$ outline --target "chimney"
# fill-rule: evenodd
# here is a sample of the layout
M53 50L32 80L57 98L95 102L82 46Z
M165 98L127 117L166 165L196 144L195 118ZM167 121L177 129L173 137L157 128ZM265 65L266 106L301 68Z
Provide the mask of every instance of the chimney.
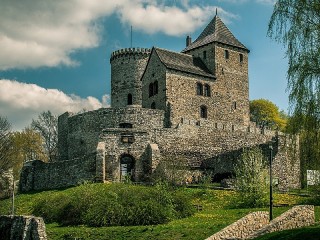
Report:
M188 35L186 38L186 47L187 47L191 44L191 40L192 41L190 36Z

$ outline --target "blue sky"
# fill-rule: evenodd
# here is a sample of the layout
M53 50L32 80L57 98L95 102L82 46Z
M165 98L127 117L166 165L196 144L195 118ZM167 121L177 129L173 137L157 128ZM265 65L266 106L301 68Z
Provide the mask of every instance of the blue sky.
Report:
M15 129L23 129L42 111L49 110L58 115L66 111L78 112L84 109L90 110L108 106L110 91L110 68L109 59L112 52L118 49L130 47L130 26L133 25L133 47L141 47L150 48L154 46L180 52L185 46L185 38L189 33L194 40L214 16L216 7L219 15L236 37L250 50L249 61L250 99L264 98L273 101L280 109L287 110L288 104L288 95L286 91L286 77L287 61L284 57L284 49L266 36L268 22L272 13L274 1L270 0L120 0L116 1L104 0L82 0L54 1L32 0L20 1L0 0L0 111L0 115L7 117Z

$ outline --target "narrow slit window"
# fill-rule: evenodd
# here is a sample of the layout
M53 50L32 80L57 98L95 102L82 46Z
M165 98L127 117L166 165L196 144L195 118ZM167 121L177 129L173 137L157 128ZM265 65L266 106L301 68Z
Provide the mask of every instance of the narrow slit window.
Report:
M149 86L149 97L152 97L153 95L153 90L154 92L153 87L153 83L150 83Z
M128 94L127 99L127 105L132 105L133 103L133 101L132 94Z
M153 91L154 95L158 94L158 81L155 81L153 87Z
M227 50L225 50L225 59L229 59L229 51Z
M241 64L243 61L243 54L239 54L239 60Z
M205 51L203 51L203 59L206 59L207 57L207 52Z

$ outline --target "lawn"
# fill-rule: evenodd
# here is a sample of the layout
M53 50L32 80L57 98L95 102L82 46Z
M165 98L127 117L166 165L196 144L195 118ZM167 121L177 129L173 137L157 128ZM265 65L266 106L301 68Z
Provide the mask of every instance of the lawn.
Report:
M46 224L47 230L48 239L93 239L97 240L101 239L157 239L161 240L168 239L179 239L202 240L206 238L242 217L251 212L261 210L269 211L266 209L235 209L231 207L235 194L233 191L203 189L199 188L192 189L188 188L183 188L175 191L182 191L187 197L192 199L192 202L198 210L193 216L181 219L171 221L165 224L142 226L128 226L124 227L120 226L94 228L85 226L67 226L62 227L55 223ZM57 194L65 194L66 197L73 192L75 188L18 195L16 198L16 214L32 214L33 208L37 201L44 198L49 198ZM288 207L276 207L273 214L276 216L291 208L289 206L300 204L306 201L307 197L285 194L275 194L275 205L288 204ZM10 213L10 200L4 200L0 202L0 215ZM306 234L306 232L319 232L320 226L317 226L305 229L302 234ZM318 221L320 217L320 207L316 207L316 220ZM271 236L270 238L258 238L261 239L279 239L281 238ZM58 203L52 203L53 208ZM300 234L297 231L292 234ZM316 238L306 238L310 240ZM292 238L282 238L285 239L294 239Z

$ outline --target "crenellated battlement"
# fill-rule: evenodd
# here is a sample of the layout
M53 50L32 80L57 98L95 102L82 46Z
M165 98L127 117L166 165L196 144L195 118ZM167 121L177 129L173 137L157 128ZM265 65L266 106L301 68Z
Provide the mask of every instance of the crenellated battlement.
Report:
M123 48L125 49L120 49L113 52L112 53L110 58L110 62L117 58L125 56L131 56L141 55L146 56L150 55L151 51L151 49L147 48Z

